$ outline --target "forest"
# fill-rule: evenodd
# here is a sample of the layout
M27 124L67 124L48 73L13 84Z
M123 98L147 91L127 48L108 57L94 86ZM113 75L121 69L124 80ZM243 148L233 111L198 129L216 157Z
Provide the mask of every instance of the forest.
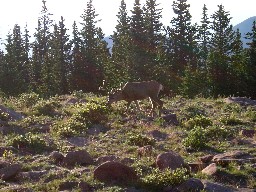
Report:
M212 15L208 14L207 4L202 7L201 22L193 24L191 20L192 16L189 11L190 6L186 0L175 0L172 5L174 17L170 19L169 26L165 26L161 23L162 11L159 7L160 0L146 0L144 5L139 0L135 0L131 11L127 10L125 0L121 0L119 10L117 14L117 24L112 36L113 46L111 50L108 48L104 32L98 25L98 14L93 5L93 0L88 1L79 21L75 21L69 30L65 24L65 18L61 17L57 22L51 19L52 14L47 8L47 0L42 0L42 9L38 21L38 25L34 34L30 34L27 28L23 29L16 23L12 31L6 37L4 50L0 50L0 90L2 95L15 96L25 93L35 92L46 98L55 95L67 94L78 90L95 93L99 92L99 87L103 86L104 94L113 88L119 87L121 82L136 81L157 80L173 93L192 98L198 95L205 97L231 96L244 96L256 99L256 22L252 23L252 29L250 33L242 34L238 30L234 31L230 21L232 17L223 5L218 5L216 10ZM250 42L247 49L242 46L241 36L245 36ZM66 31L72 32L70 36Z

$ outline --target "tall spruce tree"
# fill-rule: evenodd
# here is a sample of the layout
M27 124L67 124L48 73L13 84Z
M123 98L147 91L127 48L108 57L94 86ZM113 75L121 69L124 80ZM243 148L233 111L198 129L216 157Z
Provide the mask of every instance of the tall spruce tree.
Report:
M71 90L81 90L84 88L83 77L85 72L85 68L84 64L85 60L85 56L82 52L82 41L77 25L75 21L72 26L72 38L71 43L72 47L71 56Z
M85 56L84 67L83 81L84 85L81 90L90 91L97 91L103 80L103 68L102 64L104 63L98 61L99 51L101 47L100 43L98 42L103 41L103 37L102 30L98 27L96 26L99 21L100 20L97 20L98 13L97 15L93 5L93 1L89 0L87 4L87 7L81 17L83 21L82 22L82 27L83 27L81 31L82 39L83 43L82 52ZM107 50L104 51L107 52Z
M4 92L10 95L15 95L19 94L28 90L28 83L26 80L27 70L26 61L28 60L27 55L27 53L24 46L24 42L22 38L21 30L19 25L15 24L13 29L13 33L8 35L7 37L6 50L4 66L3 71L3 78L2 80L4 81L2 89Z
M197 46L195 39L195 28L191 23L191 19L192 17L189 11L190 6L187 2L187 0L178 0L173 2L173 10L176 15L171 21L172 28L168 28L169 32L171 51L168 51L171 53L171 57L173 61L173 68L174 72L181 76L184 72L184 71L188 66L191 68L196 68L197 64L197 61L195 57L195 50Z
M146 41L147 43L147 37L145 31L144 15L143 12L141 5L140 0L135 0L133 8L131 12L132 12L130 25L131 45L130 49L131 51L131 68L130 66L131 72L130 70L131 75L131 79L136 80L146 80L149 78L145 72L148 70L146 66L147 58L147 46Z
M233 73L232 72L232 65L231 58L233 45L235 38L235 33L232 28L234 27L230 23L231 18L229 12L225 11L224 6L222 5L218 5L218 9L212 16L213 21L211 27L212 32L212 36L210 42L211 49L208 61L209 71L209 76L211 80L212 88L213 88L212 92L214 96L223 95L228 95L233 94L232 87L230 84Z
M256 99L256 89L255 91L256 83L256 72L255 74L256 68L256 21L254 21L252 25L252 29L251 32L247 33L246 36L246 37L249 41L250 42L246 44L250 46L249 47L247 50L247 54L247 74L246 83L248 87L247 90L247 96L249 96L255 99Z
M157 4L156 0L147 0L145 5L144 8L144 17L146 41L145 43L147 47L146 48L147 59L145 65L146 69L147 68L151 70L146 70L148 79L155 79L160 80L163 73L159 73L159 64L156 59L157 55L161 48L163 40L163 36L161 33L163 24L162 24L160 20L162 17L162 9L158 8L159 4Z
M200 55L199 64L199 68L201 68L201 70L205 70L206 68L206 63L208 55L209 49L209 43L211 34L210 29L210 20L209 20L207 12L208 10L205 4L204 3L203 10L201 21L201 25L199 26L198 33L198 40Z
M35 39L34 43L33 44L33 59L32 63L33 67L33 76L34 82L33 89L39 91L42 95L46 96L50 96L56 92L54 85L54 78L52 64L49 56L49 50L50 48L49 41L52 37L52 33L53 21L51 18L52 14L48 11L45 0L42 0L43 6L42 5L41 15L39 19L38 20L38 26L34 35Z
M113 43L112 52L112 61L113 61L111 65L109 65L109 69L105 72L107 72L107 84L111 84L112 86L117 87L121 82L125 82L129 80L129 75L131 64L130 66L131 60L131 54L130 49L131 45L129 29L130 27L130 19L128 15L126 4L124 0L121 0L121 2L117 16L117 24L115 28L114 34L112 36Z
M54 30L52 38L50 43L51 49L52 50L49 50L51 56L51 60L53 68L54 80L55 85L54 83L56 93L61 94L66 94L69 92L70 88L69 84L70 64L70 49L71 49L69 41L69 37L67 34L67 30L64 23L64 19L62 16L60 20L58 26L56 23L54 26Z

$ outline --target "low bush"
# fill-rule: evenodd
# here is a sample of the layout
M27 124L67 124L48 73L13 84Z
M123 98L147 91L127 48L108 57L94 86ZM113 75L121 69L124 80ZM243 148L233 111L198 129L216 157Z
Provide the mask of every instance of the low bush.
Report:
M184 168L179 168L173 171L169 169L164 169L166 170L162 171L156 168L157 169L153 169L151 173L142 178L142 185L150 191L159 191L163 190L164 187L171 186L175 186L183 182L189 178L189 176L188 171Z
M195 126L199 126L205 128L212 125L213 123L211 119L202 115L198 115L194 117L189 119L189 120L184 123L184 126L189 130L193 129Z
M188 134L188 135L183 141L183 145L188 149L195 150L199 150L205 147L206 147L206 142L207 144L205 132L204 128L200 127L201 126L197 126L190 130Z
M132 134L128 137L127 144L132 145L133 145L141 147L147 145L154 145L156 141L153 139L143 135L139 134Z

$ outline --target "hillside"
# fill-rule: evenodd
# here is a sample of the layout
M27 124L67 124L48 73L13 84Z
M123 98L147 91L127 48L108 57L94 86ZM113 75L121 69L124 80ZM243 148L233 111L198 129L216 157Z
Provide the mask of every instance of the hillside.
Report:
M149 117L143 112L137 112L134 105L125 113L125 102L119 102L110 107L105 106L107 97L75 92L71 95L56 96L46 100L41 98L36 94L23 94L19 97L1 98L0 129L0 191L95 191L99 192L108 191L152 192L191 191L241 191L253 192L256 186L256 101L245 98L228 98L208 99L202 98L188 99L178 96L173 98L163 97L164 107L161 117ZM141 103L142 109L148 112L150 103L146 100Z
M233 29L236 31L238 29L240 30L242 38L243 43L243 47L247 47L249 46L245 44L248 42L250 42L246 39L245 38L246 33L250 32L252 31L252 27L253 21L256 21L256 16L253 17L251 17L234 26Z

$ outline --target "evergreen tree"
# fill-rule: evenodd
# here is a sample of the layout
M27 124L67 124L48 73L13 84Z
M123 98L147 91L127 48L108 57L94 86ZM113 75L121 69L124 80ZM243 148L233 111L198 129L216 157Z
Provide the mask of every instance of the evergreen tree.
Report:
M51 56L51 60L53 68L54 71L53 71L55 83L56 88L55 89L58 94L67 94L69 91L69 84L70 64L70 51L69 36L66 34L67 30L65 27L64 20L62 16L61 18L61 22L60 20L59 25L55 25L53 35L50 46L51 46L51 50L49 51Z
M143 11L141 7L140 0L135 0L132 12L130 25L131 45L130 49L131 51L131 68L130 66L131 72L130 70L131 75L131 79L136 80L146 80L149 78L146 73L147 67L146 68L147 56L147 44L144 42L147 42L147 37L145 31L145 27Z
M203 10L201 21L201 25L200 25L198 30L199 36L199 42L200 56L199 67L201 70L205 70L206 68L206 63L209 51L209 43L211 34L210 29L210 22L207 13L208 10L205 4L204 3Z
M256 83L256 72L255 74L256 68L256 22L254 21L252 25L252 31L246 34L246 38L250 40L249 44L248 42L249 47L246 54L247 54L247 76L246 83L248 87L247 90L247 95L255 99L256 99L256 89L255 91Z
M26 51L24 47L22 36L20 29L20 26L16 24L13 29L13 33L8 35L7 38L6 49L5 60L3 70L3 77L2 75L3 85L2 90L6 93L10 95L15 95L19 94L28 90L28 84L26 81L27 70L26 61L28 60Z
M158 73L159 63L156 62L156 59L158 51L160 51L162 44L163 40L163 36L161 33L162 28L163 24L159 21L162 17L161 12L162 14L162 9L158 8L159 4L156 3L156 0L147 0L145 5L144 8L144 20L145 26L146 40L145 45L146 43L147 58L145 66L148 69L152 69L150 70L146 70L147 73L148 71L147 77L150 79L160 79L162 75L162 73Z
M86 55L82 54L82 40L80 36L76 22L74 22L72 26L73 30L72 31L72 37L73 35L71 42L72 47L71 56L71 90L80 90L84 88L83 75L84 77L85 69L84 63L85 61L85 56Z
M171 43L170 44L171 48L170 46L171 51L168 51L171 53L171 57L173 61L173 68L174 72L181 76L184 72L185 69L188 65L191 69L195 69L197 66L197 61L195 55L195 51L197 47L197 45L195 39L195 30L196 30L195 26L192 26L191 21L192 16L191 15L189 11L190 4L187 4L187 0L178 0L173 2L173 10L175 15L176 13L176 17L173 18L171 22L172 26L172 28L168 28L168 31Z
M81 17L83 21L82 23L81 23L83 27L81 32L82 38L83 43L82 52L85 56L84 68L83 75L84 85L82 89L82 90L89 91L97 91L103 80L103 69L102 62L99 62L98 58L100 51L102 47L100 43L98 42L103 41L103 37L102 30L98 27L96 25L98 22L97 18L98 14L96 14L95 9L92 3L92 0L88 0L87 7ZM104 49L105 53L108 51Z
M111 84L112 86L117 87L121 82L125 82L129 80L129 74L131 70L130 67L131 67L130 62L131 64L131 50L130 52L131 43L129 30L130 20L128 16L128 14L125 1L121 0L121 4L119 8L119 13L118 11L117 18L118 18L114 33L112 36L113 43L112 52L112 60L113 62L108 66L107 73L107 80L106 78L107 84Z
M50 47L49 43L51 38L52 38L52 34L51 30L53 26L53 20L50 18L52 14L50 13L49 12L46 6L46 1L42 0L43 5L42 7L41 16L38 20L38 26L37 30L34 35L35 39L34 43L33 44L33 52L34 56L32 57L33 59L32 66L33 64L33 85L34 83L33 88L34 90L38 90L41 94L45 96L49 96L56 93L56 91L54 85L54 81L53 68L50 57L49 52Z
M232 50L235 38L235 33L232 28L234 27L230 23L231 18L229 12L226 12L223 5L218 5L218 9L212 16L213 21L211 26L212 32L213 30L212 36L210 42L211 49L209 58L208 62L209 68L209 76L211 80L213 90L212 91L214 96L223 95L228 95L233 94L232 86L230 86L231 78L233 74L232 71L232 67L231 58Z

